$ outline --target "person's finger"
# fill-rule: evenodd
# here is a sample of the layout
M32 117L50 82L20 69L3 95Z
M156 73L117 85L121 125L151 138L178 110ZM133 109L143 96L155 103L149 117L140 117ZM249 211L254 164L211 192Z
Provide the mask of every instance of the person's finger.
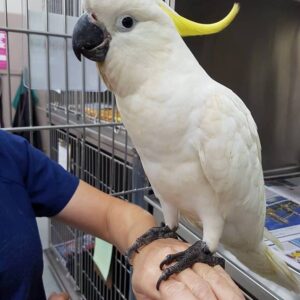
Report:
M198 300L184 283L176 280L172 278L170 278L167 280L162 282L160 286L159 292L161 300Z
M232 287L228 282L228 280L226 279L217 272L217 270L207 265L199 263L193 266L193 270L198 274L205 280L208 282L217 298L217 299L228 300L240 300L245 299L241 292L241 291L234 289Z
M187 269L183 271L176 275L175 279L177 279L182 282L190 289L192 293L197 299L204 300L217 300L217 299L209 284L191 269Z
M151 298L150 297L137 293L135 293L135 296L136 300L157 300L153 298Z
M235 283L229 275L221 266L217 265L218 266L214 266L214 268L227 282L234 290L235 288L236 293L239 294L239 292L242 296L242 293L238 286Z
M52 293L49 297L48 300L69 300L70 298L68 294L64 292L60 293L54 293L56 292Z

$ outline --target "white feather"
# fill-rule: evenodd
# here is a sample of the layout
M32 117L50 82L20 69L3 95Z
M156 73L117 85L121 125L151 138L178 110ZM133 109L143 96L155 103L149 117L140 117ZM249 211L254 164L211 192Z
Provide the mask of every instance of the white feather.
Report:
M87 10L93 11L109 30L112 39L105 62L97 65L109 88L115 93L122 118L140 156L145 170L157 196L161 201L167 224L174 226L178 223L178 211L203 228L203 239L208 245L211 251L215 251L220 241L251 268L268 276L285 286L298 290L297 282L285 264L270 254L262 244L264 230L265 210L264 185L261 163L261 147L255 123L249 111L241 100L230 90L210 78L191 53L175 30L173 23L154 0L117 0L113 2L106 0L98 1L90 0L86 2ZM116 29L115 21L118 17L130 14L138 22L132 31L120 32ZM263 270L257 267L257 262L263 262ZM282 274L286 275L291 281L282 280Z

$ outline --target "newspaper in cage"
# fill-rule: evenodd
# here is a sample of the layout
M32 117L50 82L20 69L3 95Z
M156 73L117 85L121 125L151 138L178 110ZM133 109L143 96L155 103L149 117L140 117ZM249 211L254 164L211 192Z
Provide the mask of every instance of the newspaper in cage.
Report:
M267 207L266 210L266 219L265 226L281 243L283 247L282 251L278 251L278 247L268 240L267 244L273 249L292 267L299 271L300 271L300 176L298 177L286 178L268 181L265 186Z

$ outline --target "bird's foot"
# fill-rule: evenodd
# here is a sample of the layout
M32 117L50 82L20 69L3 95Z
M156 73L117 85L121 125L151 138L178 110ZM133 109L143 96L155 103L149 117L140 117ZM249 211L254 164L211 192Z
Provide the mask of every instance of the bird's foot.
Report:
M150 229L136 240L134 244L126 251L125 256L126 257L128 261L130 261L134 253L139 253L139 249L144 246L145 246L158 239L173 238L177 239L178 236L177 236L176 232L177 228L171 229L167 226L163 226L159 227L154 227Z
M179 273L184 270L191 267L198 262L205 263L211 266L220 265L225 269L225 261L223 258L215 256L211 253L207 246L205 242L201 241L198 241L195 243L186 250L178 253L169 255L161 262L160 267L163 271L158 281L156 287L158 291L160 286L161 282L167 280L171 275ZM163 270L164 265L169 265L174 262L176 262L173 266L168 267Z

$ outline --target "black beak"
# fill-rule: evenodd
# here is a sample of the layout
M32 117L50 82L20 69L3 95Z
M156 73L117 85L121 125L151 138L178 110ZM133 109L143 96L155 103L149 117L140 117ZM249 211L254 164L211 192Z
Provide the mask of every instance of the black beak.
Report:
M81 61L81 55L91 60L98 62L102 62L104 61L109 48L109 44L111 39L110 35L103 24L97 21L92 15L85 13L80 17L75 25L73 32L72 41L73 50L77 58Z

